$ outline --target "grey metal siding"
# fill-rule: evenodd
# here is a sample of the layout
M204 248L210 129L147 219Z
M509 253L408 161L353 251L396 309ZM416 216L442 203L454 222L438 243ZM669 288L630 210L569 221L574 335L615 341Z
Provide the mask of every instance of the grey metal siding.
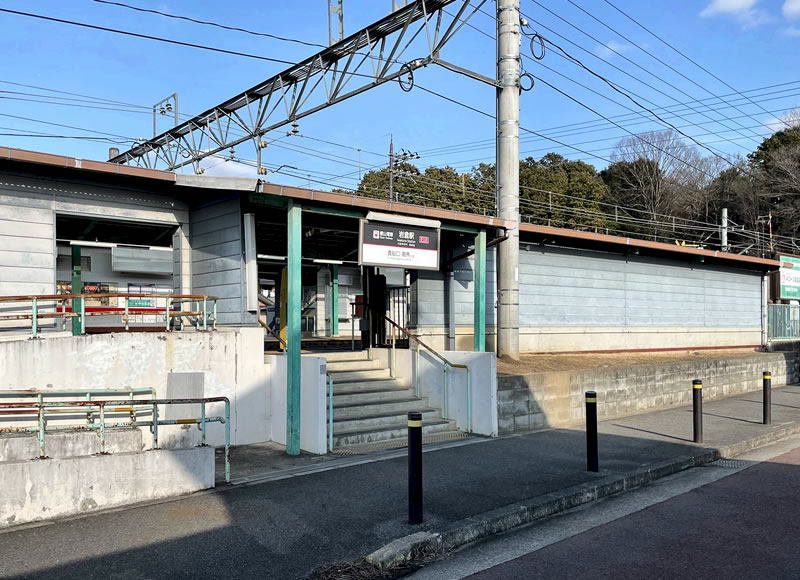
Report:
M0 295L48 294L55 292L54 225L54 215L52 209L37 207L26 207L26 200L20 196L3 195L0 201ZM9 191L0 191L5 195Z
M761 282L759 273L665 259L625 256L568 249L546 247L520 251L520 326L662 326L685 327L760 327Z
M205 294L218 296L217 311L218 324L238 325L246 322L243 310L243 279L242 232L240 202L237 197L192 210L190 214L190 228L192 255L192 292L196 294Z

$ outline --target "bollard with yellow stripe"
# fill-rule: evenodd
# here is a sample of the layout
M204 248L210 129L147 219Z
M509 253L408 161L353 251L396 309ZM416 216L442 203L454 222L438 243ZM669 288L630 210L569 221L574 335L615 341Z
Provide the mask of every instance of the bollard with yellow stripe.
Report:
M772 378L771 371L763 371L763 396L762 400L763 408L763 424L767 425L771 424L771 382Z
M693 382L693 439L695 443L702 443L703 441L702 393L702 380L696 378Z
M586 420L587 459L587 471L595 472L599 472L599 454L597 424L597 393L594 391L586 391L585 396Z
M409 524L420 524L423 520L423 492L422 469L422 413L418 411L410 411L408 415L408 480L409 484L408 491Z

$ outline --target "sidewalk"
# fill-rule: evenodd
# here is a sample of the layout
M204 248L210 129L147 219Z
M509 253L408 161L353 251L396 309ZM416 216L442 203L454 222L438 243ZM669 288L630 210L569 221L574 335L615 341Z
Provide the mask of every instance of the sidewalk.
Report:
M800 432L800 385L773 390L772 426L761 425L761 392L705 404L705 446L692 444L692 408L683 407L600 423L600 474L585 472L585 434L579 430L555 430L427 447L424 455L425 521L420 527L407 525L407 468L405 451L325 461L270 474L260 483L243 484L172 501L101 514L0 534L0 576L79 578L138 577L303 578L320 565L359 559L397 540L416 533L417 544L399 541L384 552L383 562L407 555L411 547L451 546L603 496L716 458L716 448L726 456Z

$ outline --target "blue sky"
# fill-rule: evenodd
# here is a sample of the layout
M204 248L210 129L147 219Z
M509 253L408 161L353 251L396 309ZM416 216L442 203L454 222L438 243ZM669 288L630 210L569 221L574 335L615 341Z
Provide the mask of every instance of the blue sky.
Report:
M760 103L756 106L680 56L601 0L520 0L531 31L538 31L651 109L704 98L677 115L662 112L668 121L724 155L746 154L775 127L773 119L800 104L800 0L718 0L698 2L611 0L614 4L733 87ZM152 115L148 107L175 91L179 94L181 114L197 114L281 71L285 65L155 42L0 12L0 49L5 56L0 78L0 144L103 161L110 143L71 139L37 138L4 135L38 132L68 136L97 135L88 129L134 139L152 136ZM417 89L404 94L395 83L388 83L300 121L300 136L285 137L263 152L267 166L292 165L267 180L317 188L354 187L361 169L386 163L390 133L396 147L421 153L418 165L452 165L462 172L482 161L494 161L494 120ZM549 47L543 61L524 59L524 69L543 80L521 97L521 125L595 155L591 156L523 132L521 153L538 158L550 150L603 167L616 140L628 134L545 84L549 83L608 118L623 115L617 122L634 132L664 128L658 121L642 119L645 111ZM87 0L39 1L6 0L1 7L292 61L312 55L316 48L190 23ZM328 37L327 0L194 2L187 1L121 0L131 5L325 45ZM442 53L442 58L491 77L495 72L494 18L480 12L464 27ZM492 87L431 65L415 73L416 84L493 115L496 99ZM389 13L391 0L344 0L345 36ZM212 158L204 161L208 174L256 175L251 167ZM69 102L55 97L83 98L52 92L52 89L141 106L123 107L90 99ZM244 144L235 151L238 158L254 159L256 154ZM409 52L409 58L425 56L423 42ZM160 131L170 126L167 117L158 117ZM285 130L268 134L269 142L284 135ZM483 8L492 15L496 5L490 0ZM16 117L73 126L59 127ZM713 97L721 95L739 111ZM642 48L678 71L659 63ZM527 39L521 50L530 56Z

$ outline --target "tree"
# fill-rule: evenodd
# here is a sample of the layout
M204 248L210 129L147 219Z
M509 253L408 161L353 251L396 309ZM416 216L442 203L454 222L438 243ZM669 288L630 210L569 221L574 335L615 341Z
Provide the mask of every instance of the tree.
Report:
M530 221L556 227L567 227L587 229L604 227L605 223L602 217L599 203L604 196L606 188L594 167L581 161L569 160L555 153L548 153L539 160L528 157L520 162L520 214Z

